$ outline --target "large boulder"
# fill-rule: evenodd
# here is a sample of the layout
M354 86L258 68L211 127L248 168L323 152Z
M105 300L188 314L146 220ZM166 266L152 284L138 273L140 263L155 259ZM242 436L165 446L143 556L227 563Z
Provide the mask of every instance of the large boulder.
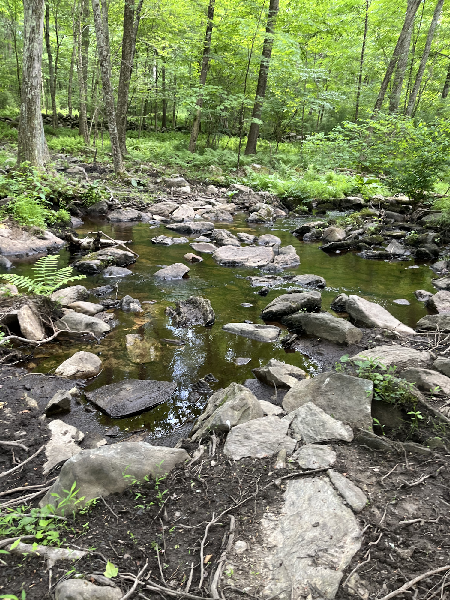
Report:
M284 417L282 421L287 421L293 436L296 440L303 441L307 444L318 443L326 441L342 441L351 442L353 439L353 432L350 426L334 418L312 402L307 402Z
M287 269L291 269L295 268L300 265L300 259L295 248L291 245L284 247L279 249L278 253L275 257L273 263L268 264L264 269L267 272L278 273L283 271Z
M81 301L77 301L67 305L68 308L87 315L94 316L100 312L104 311L104 307L100 304L89 302Z
M249 421L232 428L227 437L224 448L224 454L235 460L239 460L246 457L261 458L272 456L281 450L285 450L289 455L293 452L296 445L296 441L288 435L289 422L274 416L268 416Z
M143 213L134 209L118 209L113 211L108 214L108 220L114 222L126 222L141 221L144 217Z
M98 356L90 352L80 351L74 354L68 359L59 365L55 371L55 375L71 379L78 378L89 378L94 377L99 374L102 369L102 361Z
M435 279L431 282L435 288L439 290L445 290L449 291L450 289L450 277L447 276L439 279Z
M170 217L171 213L178 208L178 204L174 202L166 201L168 202L160 202L152 205L148 208L148 212L154 215L160 216L166 218Z
M440 314L436 315L427 315L423 317L417 322L416 327L417 331L422 332L432 331L431 332L439 331L442 333L450 333L450 314Z
M55 600L121 600L123 595L120 588L107 586L99 586L83 579L66 579L59 582L55 589Z
M384 308L378 304L369 301L356 295L350 295L346 303L346 311L350 316L354 323L367 327L375 327L394 331L400 334L415 334L414 330L402 323Z
M247 219L247 223L264 223L271 224L275 217L274 209L271 206L259 203L254 207L258 209L251 213Z
M434 368L448 377L450 377L450 358L448 358L444 356L438 356L438 358L434 361L433 366Z
M181 204L176 210L171 213L170 217L174 222L179 223L193 221L195 217L195 213L194 209L190 206L186 204Z
M98 273L102 271L107 267L111 266L124 267L136 262L136 256L130 252L114 247L103 249L97 252L90 253L90 254L75 262L73 265L75 269L84 274L89 275Z
M334 372L326 372L318 375L313 378L300 381L288 391L283 401L283 408L289 413L307 403L313 403L335 418L354 427L371 430L372 426L371 406L373 395L373 383L368 380Z
M150 476L154 478L162 477L168 473L177 465L185 461L189 456L185 450L151 445L144 442L123 442L95 449L84 450L71 458L64 464L57 479L40 503L41 507L51 504L56 507L58 513L62 511L58 507L58 501L56 494L61 498L68 496L63 490L70 490L75 482L78 492L76 496L64 506L63 510L68 514L73 510L77 511L84 507L89 501L99 497L104 497L110 494L122 492L136 480L143 481L146 476Z
M165 226L168 229L182 234L191 235L202 235L208 232L213 231L214 227L214 223L206 221L193 221L191 222L177 223L173 223Z
M246 387L232 382L227 388L217 391L210 397L207 407L194 426L193 431L192 440L196 441L215 431L220 431L227 432L233 427L251 420L263 417L264 412L259 402L252 392Z
M165 381L143 380L137 380L129 379L124 381L103 386L95 390L86 393L86 399L97 406L109 416L115 418L120 418L140 413L169 400L175 391L177 387L176 383Z
M297 333L301 333L338 343L353 344L357 343L361 340L363 335L362 331L344 319L335 317L328 313L304 313L300 312L283 318L282 322L289 330Z
M51 294L51 300L59 302L62 306L66 306L72 303L79 301L85 301L89 298L89 293L85 287L80 285L76 285L61 289L56 291Z
M236 247L227 245L219 248L214 252L213 257L219 265L231 267L244 267L253 268L264 267L274 261L274 253L272 247L255 247L251 246L247 247Z
M264 367L256 368L252 370L253 373L258 380L267 385L278 388L287 388L289 389L299 381L307 377L307 373L298 367L279 361L275 359L271 359Z
M264 308L261 313L262 319L266 321L278 321L299 311L315 312L320 310L322 300L320 292L316 291L301 291L289 294L283 294L277 297Z
M350 359L352 362L368 360L375 360L380 362L389 367L395 366L400 371L412 367L428 367L431 363L432 357L429 351L420 351L413 348L406 347L395 344L378 346L361 352L355 355Z
M178 327L184 327L188 325L203 325L208 327L213 325L215 320L215 314L213 309L209 300L198 296L192 296L186 300L182 300L177 302L174 309L169 307L166 310L166 314L171 317L174 325Z
M22 335L25 339L36 341L42 341L45 337L45 332L41 318L36 307L33 303L22 305L17 312L17 317Z
M183 278L191 269L185 265L181 263L175 263L175 264L165 267L161 269L154 273L154 277L160 280L179 280Z
M215 229L211 235L211 240L219 246L233 246L240 247L240 243L237 237L229 231L225 229Z
M322 238L326 242L337 242L345 240L347 236L345 230L334 226L330 226L323 231Z
M47 231L42 232L38 237L30 232L16 228L2 227L0 230L0 255L14 257L11 259L35 255L59 250L66 245L66 242Z
M435 294L430 298L426 302L426 306L440 314L450 314L450 291L442 290Z
M401 372L400 377L413 384L421 391L428 393L435 391L437 393L442 393L446 396L450 396L450 378L443 374L433 370L428 369L411 367Z
M97 318L70 310L67 310L62 318L54 323L55 327L60 330L70 333L90 333L98 338L107 333L111 330L110 326L103 321Z
M258 239L258 245L263 246L281 246L281 239L278 237L274 235L270 234L263 234L265 235L261 235Z
M224 325L222 329L228 332L258 341L267 342L273 342L278 338L281 330L277 327L268 325L251 324L243 323L229 323Z

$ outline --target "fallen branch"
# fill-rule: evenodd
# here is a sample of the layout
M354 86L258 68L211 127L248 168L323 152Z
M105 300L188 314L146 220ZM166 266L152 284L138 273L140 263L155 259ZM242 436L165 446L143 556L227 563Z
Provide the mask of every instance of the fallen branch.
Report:
M23 444L22 444L18 442L10 441L6 441L0 440L0 445L5 446L11 446L23 448L25 451L29 451L29 448Z
M108 239L118 246L122 246L127 251L133 254L137 257L139 257L139 254L138 254L132 250L127 247L124 242L119 241L112 238L104 232L103 231L99 231L97 232L87 232L87 235L92 234L97 234L99 233L103 235Z
M56 479L57 478L52 478L54 479L50 480L46 483L37 485L25 486L20 487L5 491L1 492L0 491L0 496L10 495L17 492L21 491L25 491L35 489L41 488L47 485L47 483L50 483Z
M405 592L415 585L416 583L433 575L440 573L444 571L450 570L450 565L446 565L446 566L435 569L418 576L411 580L407 582L402 586L396 590L381 598L378 600L388 600Z
M128 592L123 596L122 596L121 600L126 600L133 594L137 587L140 582L139 579L142 576L148 565L148 560L146 560L144 567L138 573L132 586Z
M224 563L226 559L228 553L231 549L234 538L235 524L235 517L232 515L230 515L230 522L229 537L227 545L219 560L219 563L211 584L211 595L215 600L220 600L220 596L218 590L218 586L221 575L224 567Z
M20 542L13 549L11 546L7 546L7 550L13 553L18 554L30 553L45 557L47 560L48 568L52 567L57 560L75 560L83 558L88 553L70 549L56 548L47 546L24 544ZM24 535L21 539L25 539Z
M49 490L52 486L48 486L37 492L15 499L9 501L0 505L0 509L18 506L25 503L34 498L44 493Z
M8 538L0 541L0 549L5 547L19 540L31 540L35 538L35 535L24 535L26 536L21 536L12 538Z
M59 334L63 333L80 334L80 335L85 334L90 335L98 341L100 340L92 332L88 331L84 331L78 332L70 330L63 329L57 331L51 336L42 340L37 341L33 340L14 335L10 335L5 337L1 339L0 344L1 346L12 340L21 342L29 344L37 347L42 344L47 343L51 341L56 338Z
M13 473L14 472L18 470L27 463L37 456L44 450L45 446L46 445L44 445L40 447L38 451L21 463L13 468L0 474L0 478L2 478Z

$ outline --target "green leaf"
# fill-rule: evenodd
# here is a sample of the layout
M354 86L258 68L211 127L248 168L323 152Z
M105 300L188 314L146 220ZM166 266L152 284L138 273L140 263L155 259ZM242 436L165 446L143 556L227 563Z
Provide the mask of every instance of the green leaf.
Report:
M131 181L132 186L134 187L138 187L138 185L136 179L132 178Z
M11 550L12 550L17 547L21 540L20 539L19 537L16 541L11 544L10 549Z
M104 574L105 577L110 578L116 577L118 573L118 567L117 567L112 563L108 560Z

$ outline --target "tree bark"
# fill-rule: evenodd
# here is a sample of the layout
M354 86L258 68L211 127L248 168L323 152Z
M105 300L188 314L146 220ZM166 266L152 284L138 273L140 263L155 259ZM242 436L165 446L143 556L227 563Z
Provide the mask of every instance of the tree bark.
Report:
M211 43L215 4L215 0L209 0L208 11L208 17L203 47L203 52L200 76L200 93L196 103L196 110L192 126L189 147L189 152L195 153L198 136L200 131L201 110L203 105L203 97L202 88L205 87L209 66Z
M89 144L89 140L87 118L87 96L86 81L84 77L82 41L82 26L81 22L82 20L83 4L89 0L85 0L80 7L80 17L78 21L78 32L77 55L77 70L79 89L79 135L83 138L86 145Z
M259 122L255 122L261 120L263 102L265 97L274 38L274 33L279 6L279 0L270 0L266 30L266 36L263 45L262 55L256 92L255 102L253 107L252 120L247 140L247 144L245 150L245 155L256 154L256 148L259 135Z
M82 58L82 73L85 93L86 113L86 119L87 121L88 107L88 70L89 56L90 34L89 20L90 14L90 7L89 0L84 0L83 3L82 13L80 14L81 22L81 37L80 41Z
M42 58L44 7L44 0L24 0L24 38L21 99L18 138L18 166L26 161L39 168L44 168L45 164L49 159L49 153L44 133L41 111Z
M124 7L124 21L122 45L122 52L118 91L118 97L116 114L120 148L121 152L123 156L127 154L126 141L127 118L129 91L138 31L143 0L138 1L137 8L135 5L135 0L125 0Z
M365 0L365 13L364 30L362 46L361 48L360 65L357 90L355 109L355 118L354 116L355 123L358 119L360 98L361 94L362 84L363 69L368 29L368 13L370 4L370 0ZM321 114L323 115L323 108L322 106ZM318 125L320 120L320 114L318 120Z
M49 71L49 82L52 110L52 126L57 128L58 122L56 103L56 87L54 66L50 38L50 10L49 3L48 0L45 4L45 39Z
M97 44L102 79L103 95L104 104L107 118L115 173L120 175L124 170L123 161L119 143L119 138L117 129L113 90L111 80L110 46L106 43L109 38L107 22L103 18L102 9L98 0L92 0L92 7L96 32Z
M73 76L75 64L77 57L78 33L78 23L77 16L78 12L77 5L77 1L75 0L73 7L73 46L70 67L69 71L68 94L68 109L69 115L72 119L73 107L72 100L73 80Z
M450 62L449 64L446 77L442 91L441 96L442 99L446 99L448 96L450 89Z
M406 113L407 117L412 115L423 77L429 56L434 35L439 21L443 6L445 0L437 0L437 2L429 28L425 45L416 77L409 99Z
M161 129L167 129L167 105L168 103L166 95L166 71L164 62L163 60L162 71L162 118Z
M404 22L391 59L389 63L383 80L380 89L374 108L374 112L380 110L382 107L386 92L390 81L405 47L405 43L409 38L408 46L408 50L411 37L412 27L416 13L422 0L408 0L408 4Z

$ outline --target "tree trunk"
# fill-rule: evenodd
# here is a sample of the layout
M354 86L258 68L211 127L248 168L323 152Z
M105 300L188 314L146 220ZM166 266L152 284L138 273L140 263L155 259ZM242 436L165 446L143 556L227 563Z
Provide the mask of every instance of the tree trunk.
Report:
M383 103L388 86L392 76L398 64L400 58L404 52L405 44L406 40L408 40L408 50L411 37L412 28L415 16L422 0L408 0L408 4L404 22L391 59L387 68L386 73L382 82L378 96L374 107L374 111L379 111L382 107Z
M449 64L446 77L442 91L441 96L442 99L446 99L448 96L450 89L450 62Z
M73 107L72 102L73 78L75 63L77 55L78 33L77 8L77 4L76 0L75 1L73 7L73 12L74 16L73 21L73 46L70 67L69 71L68 94L68 108L69 116L72 118Z
M203 47L203 52L200 79L200 94L197 100L196 106L197 106L192 126L189 147L189 152L194 153L196 149L196 145L200 129L201 110L203 105L203 98L202 89L205 85L207 77L209 66L210 53L215 4L215 0L209 0L208 11L208 18Z
M429 56L434 35L439 21L443 6L445 0L438 0L435 9L428 32L426 42L416 77L413 88L410 95L408 105L406 111L406 116L411 116L415 105Z
M403 84L403 82L407 66L409 55L414 24L412 22L404 37L402 46L393 76L393 82L389 100L389 112L394 113L398 111Z
M83 3L82 13L80 14L81 24L81 37L80 41L82 60L82 75L84 84L86 111L86 120L87 122L88 106L88 69L89 55L90 33L89 23L90 11L90 7L89 0L84 0Z
M365 51L368 29L368 13L370 4L369 0L365 0L365 13L364 30L362 47L361 48L360 65L358 81L355 110L355 118L354 116L355 123L358 119L359 107L361 93L362 83L363 70ZM318 117L318 126L324 109L322 106L321 112Z
M49 83L51 100L52 108L52 126L57 128L58 122L57 112L56 105L56 93L55 76L53 59L51 46L50 41L50 10L49 3L48 0L45 4L45 37L46 49L48 58L49 76Z
M125 0L124 7L124 18L121 65L119 79L117 109L116 113L117 117L117 126L119 138L120 149L123 156L127 154L126 143L127 116L129 91L138 30L143 0L139 0L137 7L135 7L135 0Z
M92 0L93 13L96 32L97 44L102 79L103 95L104 105L108 122L108 126L112 152L115 173L120 175L124 170L123 161L119 143L119 138L117 129L113 90L111 82L111 73L110 48L106 41L110 38L107 32L108 28L102 14L102 9L98 0Z
M41 111L42 58L44 6L44 0L24 0L24 39L22 73L22 87L18 139L18 165L26 161L39 168L43 168L49 159L49 153L44 133Z
M162 70L162 120L161 129L167 129L167 103L168 105L166 94L166 71L164 62L163 61Z
M256 92L255 102L253 107L252 120L247 140L247 144L245 150L245 155L256 154L256 149L259 132L259 124L262 114L262 107L265 96L268 78L270 62L272 52L274 37L274 33L279 5L279 0L270 0L266 30L266 36L264 41L262 55Z
M79 87L79 135L83 138L86 145L89 144L87 117L87 107L86 109L87 99L86 81L84 78L82 43L82 30L81 19L83 9L81 5L80 10L80 18L78 22L78 32L77 55L77 71ZM86 2L89 0L83 0Z

